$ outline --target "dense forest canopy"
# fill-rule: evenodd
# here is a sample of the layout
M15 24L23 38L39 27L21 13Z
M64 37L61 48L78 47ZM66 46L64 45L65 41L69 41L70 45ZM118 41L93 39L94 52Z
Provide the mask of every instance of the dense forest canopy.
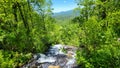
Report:
M120 33L120 1L118 0L74 0L77 5L79 6L74 9L79 13L74 17L68 18L63 16L64 20L60 21L59 15L57 20L54 16L53 18L53 14L52 10L55 9L51 7L53 3L52 2L51 0L0 0L0 67L3 68L15 68L20 67L31 59L32 55L36 53L44 53L51 46L55 44L60 44L71 45L77 47L78 49L76 57L78 66L82 68L119 68L120 66L120 39L119 41Z

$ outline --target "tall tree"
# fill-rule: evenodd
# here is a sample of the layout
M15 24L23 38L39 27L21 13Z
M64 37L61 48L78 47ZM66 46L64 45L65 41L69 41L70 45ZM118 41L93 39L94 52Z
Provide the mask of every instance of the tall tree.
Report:
M85 20L87 21L90 16L94 14L92 13L94 9L94 0L74 0L77 2L78 8L79 10L80 8L80 17L81 15L84 19Z

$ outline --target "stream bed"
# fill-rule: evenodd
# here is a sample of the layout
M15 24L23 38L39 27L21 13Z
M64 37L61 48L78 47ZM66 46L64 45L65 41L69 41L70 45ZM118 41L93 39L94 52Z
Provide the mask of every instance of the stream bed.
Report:
M21 68L78 68L76 62L75 55L76 57L76 52L77 48L73 46L70 46L58 44L57 45L51 46L48 51L44 54L39 53L34 55L33 56L33 57L30 62L29 62Z

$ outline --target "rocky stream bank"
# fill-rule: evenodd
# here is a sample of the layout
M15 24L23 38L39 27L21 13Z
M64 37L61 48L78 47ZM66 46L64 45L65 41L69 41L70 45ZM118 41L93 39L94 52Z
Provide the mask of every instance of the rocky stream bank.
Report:
M70 46L58 44L58 45L51 46L49 50L44 54L39 53L34 55L33 56L33 57L30 62L27 62L29 63L25 65L21 68L80 68L78 67L77 66L75 56L76 56L76 52L77 48L73 46Z

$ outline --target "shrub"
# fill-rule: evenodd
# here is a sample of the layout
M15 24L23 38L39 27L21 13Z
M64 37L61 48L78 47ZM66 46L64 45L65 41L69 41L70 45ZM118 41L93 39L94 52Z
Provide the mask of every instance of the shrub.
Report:
M107 45L102 45L102 47L96 50L92 50L92 49L89 50L89 54L88 55L87 50L84 50L77 52L78 56L77 54L78 63L79 65L80 63L81 67L86 68L119 68L120 67L119 62L120 64L120 49L118 48L120 48L118 45L117 47L111 44Z
M9 52L1 50L0 51L0 68L14 68L19 67L26 63L32 56L32 54L30 53L26 54L15 52L10 51L12 52L9 51Z

